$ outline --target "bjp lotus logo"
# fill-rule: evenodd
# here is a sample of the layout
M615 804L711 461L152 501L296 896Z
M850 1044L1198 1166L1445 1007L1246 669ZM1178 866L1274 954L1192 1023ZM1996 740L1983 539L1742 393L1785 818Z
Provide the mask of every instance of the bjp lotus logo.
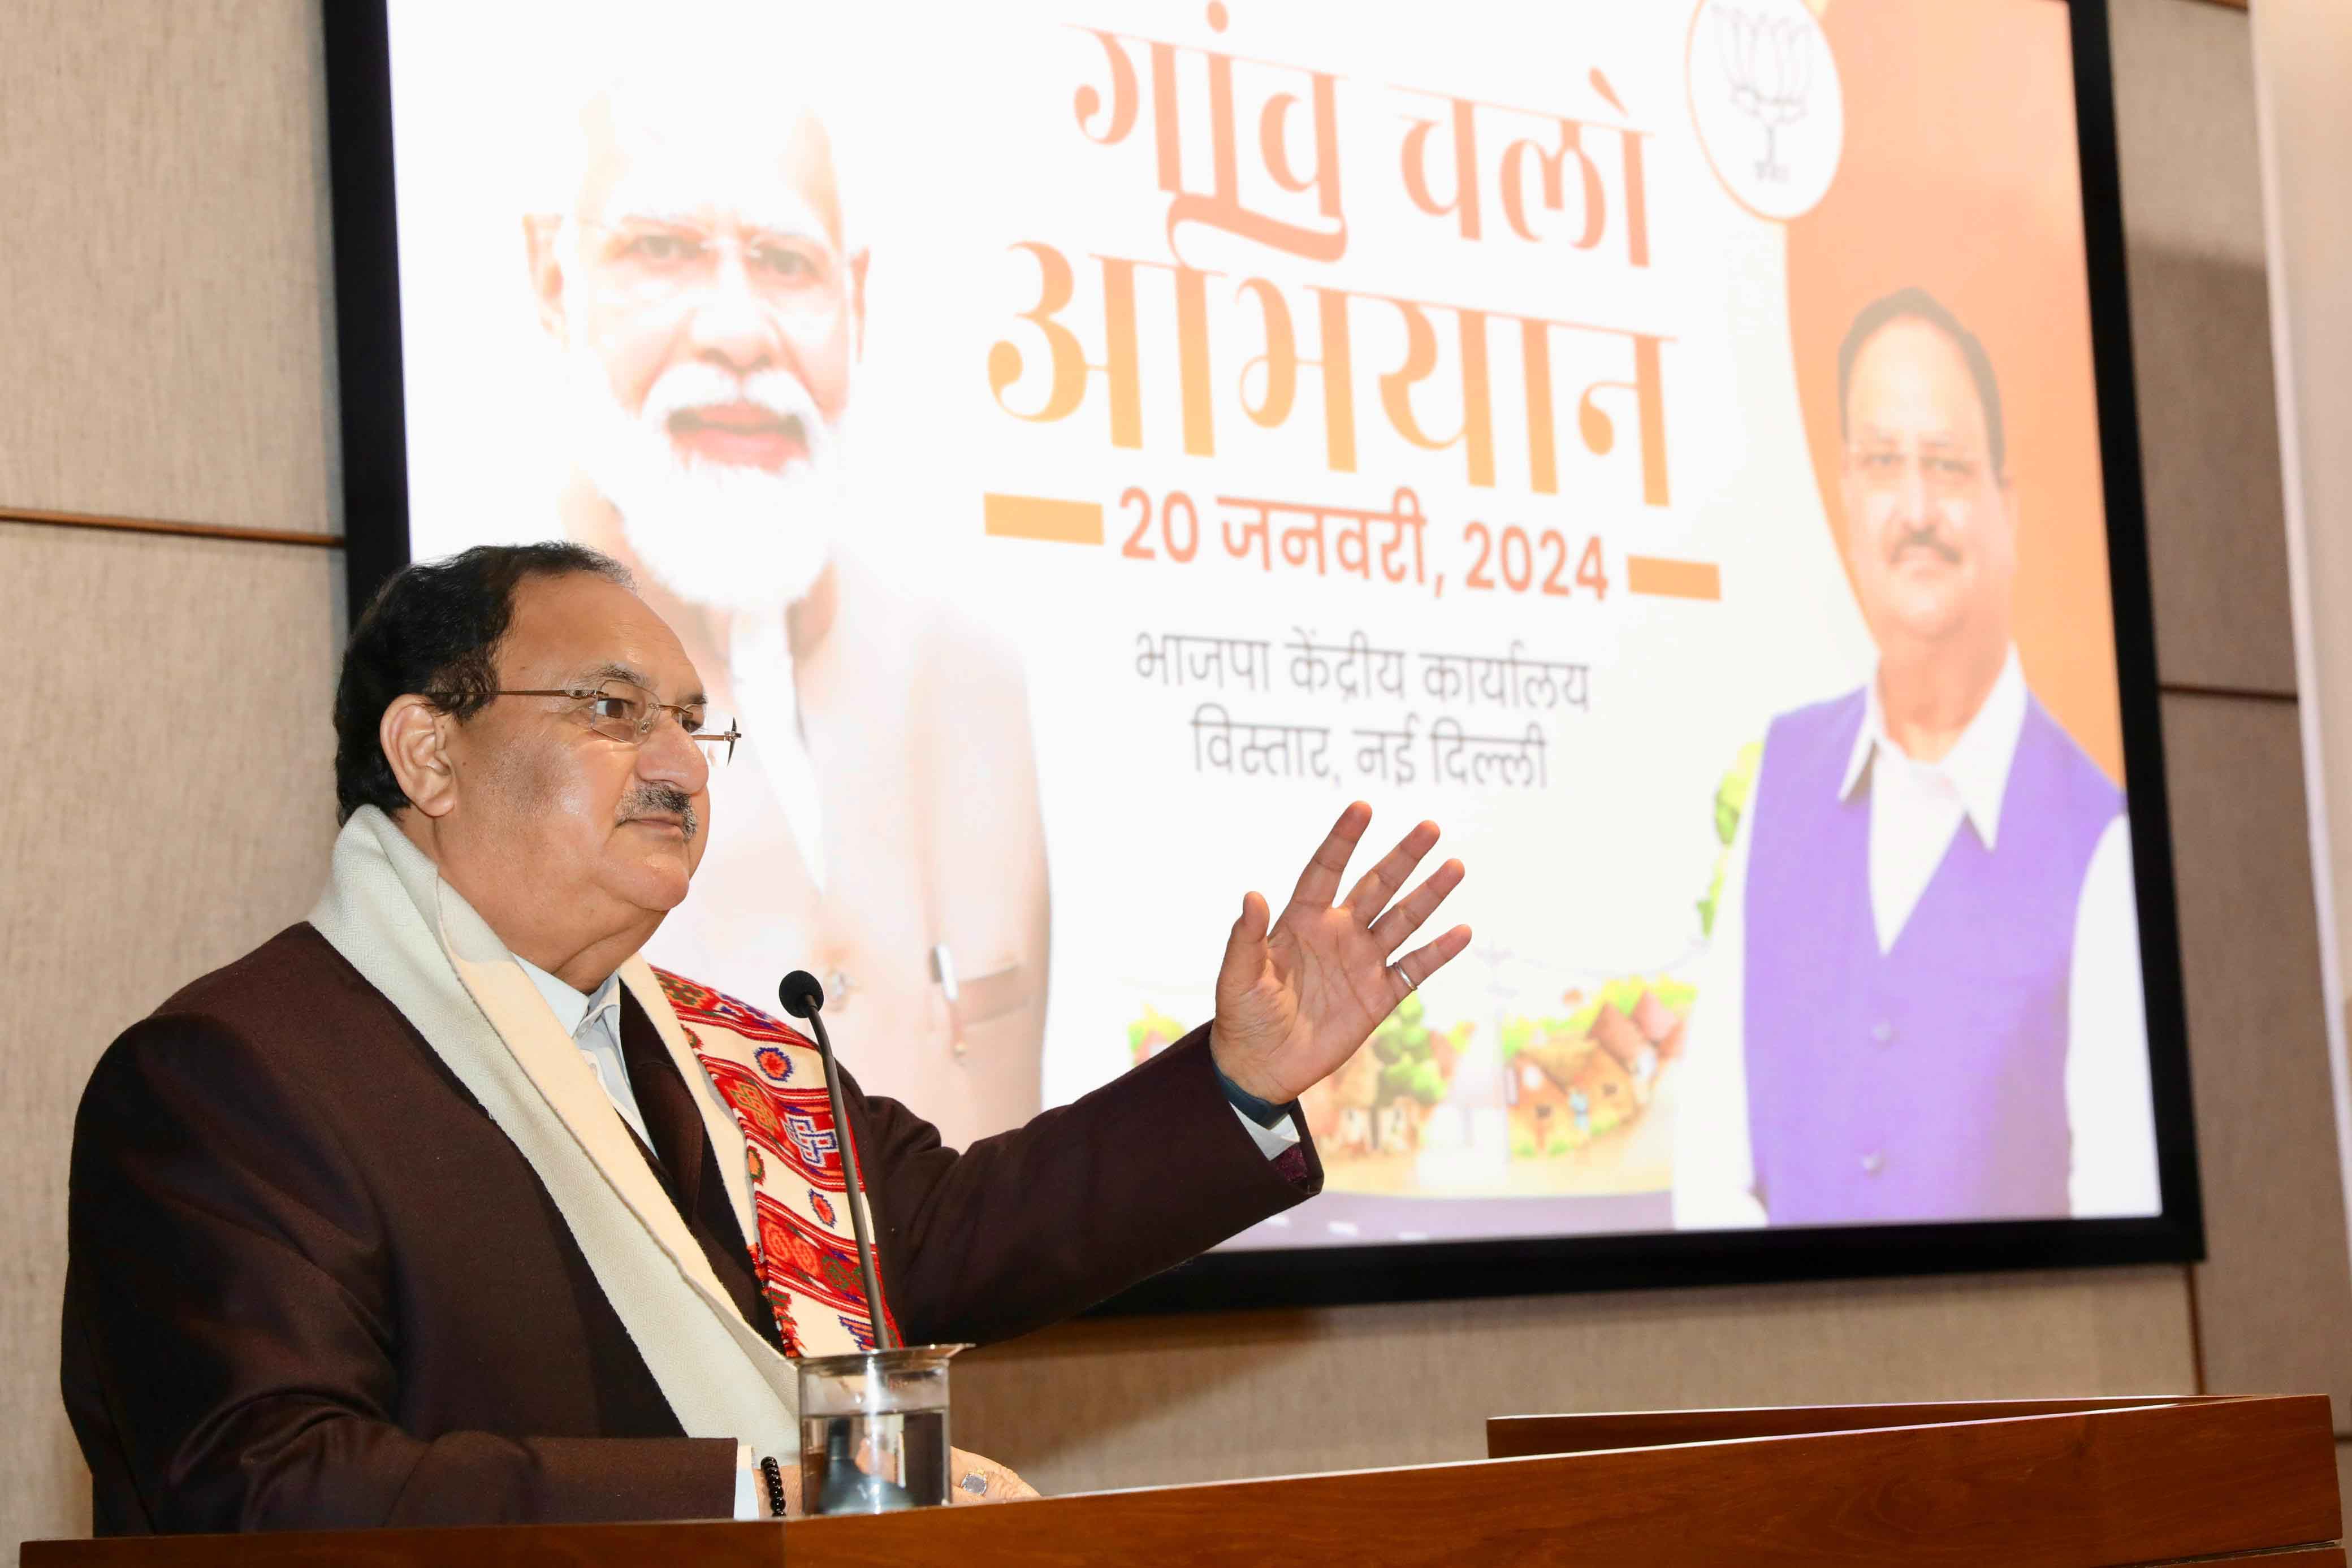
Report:
M1814 10L1801 0L1702 0L1691 23L1685 73L1695 129L1719 181L1735 199L1759 216L1786 221L1817 204L1835 174L1843 142L1843 105L1834 57Z
M1709 7L1718 31L1717 49L1734 104L1762 128L1765 144L1754 170L1759 180L1786 183L1790 171L1777 158L1776 139L1779 129L1804 117L1816 39L1814 29L1800 21L1776 18L1718 3Z

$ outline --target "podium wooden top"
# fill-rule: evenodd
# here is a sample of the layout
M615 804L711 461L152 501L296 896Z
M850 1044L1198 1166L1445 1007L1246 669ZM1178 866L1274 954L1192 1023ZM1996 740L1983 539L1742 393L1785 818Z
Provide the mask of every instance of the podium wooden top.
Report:
M2055 1401L1506 1418L1490 1425L1490 1443L1526 1456L1444 1465L1087 1495L1007 1505L778 1524L701 1523L533 1527L27 1543L23 1568L219 1568L226 1564L602 1568L659 1559L677 1568L864 1568L938 1563L960 1568L1167 1563L1256 1568L1269 1562L1404 1568L1451 1563L1659 1568L2004 1564L2004 1568L2104 1568L2266 1553L2263 1568L2344 1568L2329 1405L2317 1396Z
M2171 1406L2221 1404L2232 1396L2148 1396L1813 1406L1774 1406L1685 1411L1604 1413L1490 1417L1486 1426L1489 1458L1591 1452L1600 1449L1845 1432Z

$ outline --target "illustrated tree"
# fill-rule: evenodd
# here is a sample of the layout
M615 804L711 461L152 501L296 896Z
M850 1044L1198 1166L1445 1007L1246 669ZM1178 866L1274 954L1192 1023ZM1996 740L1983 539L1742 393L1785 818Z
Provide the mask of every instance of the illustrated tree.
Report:
M1434 1105L1444 1095L1447 1087L1444 1073L1435 1059L1433 1036L1424 1020L1424 1010L1421 998L1416 995L1408 997L1372 1034L1368 1045L1381 1064L1380 1102L1410 1097L1423 1107Z
M1710 936L1730 855L1730 848L1756 781L1763 750L1760 741L1745 744L1719 782L1713 802L1715 833L1720 846L1706 894L1697 904L1703 936Z
M1184 1034L1185 1027L1181 1021L1146 1004L1141 1017L1129 1025L1128 1035L1131 1060L1139 1063L1153 1053L1173 1043Z

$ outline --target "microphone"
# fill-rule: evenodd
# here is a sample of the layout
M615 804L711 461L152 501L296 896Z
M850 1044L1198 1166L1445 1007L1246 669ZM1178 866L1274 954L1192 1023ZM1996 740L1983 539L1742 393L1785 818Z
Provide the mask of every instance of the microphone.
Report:
M788 1015L804 1020L815 1018L824 1000L822 986L813 975L804 970L794 970L782 978L779 986L779 999Z
M859 1253L860 1281L867 1301L876 1350L898 1349L884 1311L877 1281L858 1161L845 1109L835 1057L821 1013L824 995L820 982L806 970L793 970L779 985L779 1000L789 1016L810 1022L824 1064L829 1103L843 1160L846 1201Z

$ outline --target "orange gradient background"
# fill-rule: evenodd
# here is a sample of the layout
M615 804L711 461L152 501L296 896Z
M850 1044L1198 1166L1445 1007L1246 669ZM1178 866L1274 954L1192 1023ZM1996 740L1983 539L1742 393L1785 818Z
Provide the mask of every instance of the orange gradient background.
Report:
M2014 634L2028 683L2053 716L2111 778L2122 781L2122 754L2075 130L2068 6L2055 0L1830 0L1820 15L1839 64L1846 121L1842 167L1821 204L1788 226L1790 318L1799 396L1826 515L1844 550L1836 354L1853 315L1872 299L1906 286L1922 287L1943 301L1985 344L2000 383L2009 470L2021 510Z

